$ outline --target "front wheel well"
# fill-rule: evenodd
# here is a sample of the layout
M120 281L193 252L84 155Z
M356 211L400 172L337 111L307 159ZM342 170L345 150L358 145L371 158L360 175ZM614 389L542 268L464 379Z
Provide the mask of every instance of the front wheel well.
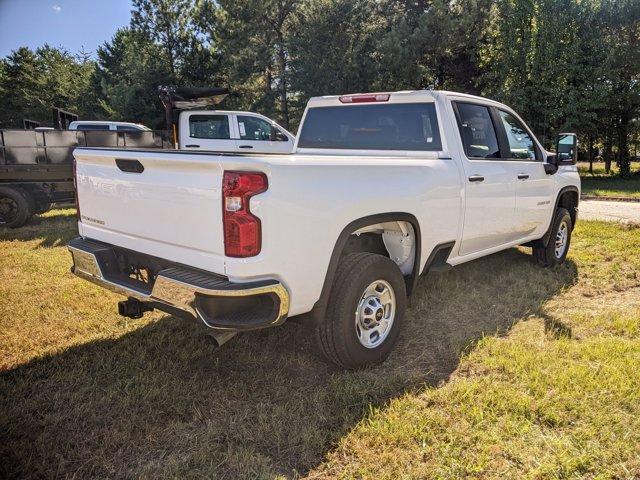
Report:
M579 201L578 192L574 190L567 190L560 195L556 209L556 211L559 206L568 210L572 221L572 228L575 227L576 220L577 216L577 209Z

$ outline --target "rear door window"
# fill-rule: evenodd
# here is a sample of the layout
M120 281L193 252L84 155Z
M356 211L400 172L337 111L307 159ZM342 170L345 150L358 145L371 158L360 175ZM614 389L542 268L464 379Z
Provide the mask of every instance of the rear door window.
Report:
M490 158L500 159L500 150L496 134L496 130L491 117L489 107L482 105L460 102L456 102L457 116L458 125L466 156L470 158Z
M388 104L335 106L310 108L307 112L298 143L298 148L337 149L392 150L438 151L442 148L435 107L434 103L412 103L410 104Z
M230 139L230 132L228 115L191 115L189 118L189 134L191 138L212 139Z

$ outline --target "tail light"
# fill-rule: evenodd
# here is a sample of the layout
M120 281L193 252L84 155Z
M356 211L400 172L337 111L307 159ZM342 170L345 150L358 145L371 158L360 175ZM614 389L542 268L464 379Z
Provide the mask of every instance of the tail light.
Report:
M225 255L231 257L249 257L257 255L261 249L261 224L260 219L253 215L250 210L250 198L267 190L268 184L266 174L258 172L225 171L223 177L222 193L223 197L223 220L225 251Z
M81 222L81 218L80 207L78 197L78 193L77 170L77 162L75 158L74 158L72 163L73 173L73 178L74 194L76 206L76 211L77 221Z

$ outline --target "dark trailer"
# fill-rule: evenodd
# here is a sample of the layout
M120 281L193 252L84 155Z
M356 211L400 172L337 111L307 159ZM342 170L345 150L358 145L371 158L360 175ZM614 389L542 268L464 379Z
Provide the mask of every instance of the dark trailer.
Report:
M50 209L54 203L75 203L75 191L73 181L73 150L77 147L164 149L177 148L177 129L176 120L180 111L194 109L215 108L230 92L225 88L162 86L157 90L165 111L166 130L152 131L115 131L47 129L43 130L0 130L0 226L12 228L20 227L35 214L43 213ZM59 109L54 109L54 122L55 127L65 127L77 116Z
M48 211L54 203L75 203L73 176L73 150L80 146L115 148L172 148L168 132L160 131L121 132L110 131L50 130L0 130L0 226L12 228L20 227L34 215Z

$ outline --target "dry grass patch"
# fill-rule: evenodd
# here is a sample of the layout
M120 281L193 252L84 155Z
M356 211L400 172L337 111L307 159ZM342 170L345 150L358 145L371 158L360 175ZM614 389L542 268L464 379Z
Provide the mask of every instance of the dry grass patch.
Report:
M327 365L316 355L307 328L293 321L274 329L239 336L219 349L199 326L158 312L140 321L123 320L114 311L117 297L74 277L68 271L70 258L63 244L75 234L73 211L55 211L28 228L0 234L0 478L45 478L262 478L310 476L451 478L463 476L587 476L603 472L625 478L637 472L638 388L637 315L638 232L612 224L582 223L576 232L574 249L567 264L551 271L537 268L523 251L514 249L421 280L408 313L405 332L390 359L377 369L347 374ZM573 337L545 333L545 321L573 330ZM616 305L616 322L606 322L614 301L627 302Z
M310 478L631 478L640 477L640 336L640 234L638 229L597 222L582 222L576 229L571 257L579 273L577 283L546 302L524 322L515 326L506 337L486 337L465 357L449 382L405 395L376 410L343 438L324 463L311 472Z

